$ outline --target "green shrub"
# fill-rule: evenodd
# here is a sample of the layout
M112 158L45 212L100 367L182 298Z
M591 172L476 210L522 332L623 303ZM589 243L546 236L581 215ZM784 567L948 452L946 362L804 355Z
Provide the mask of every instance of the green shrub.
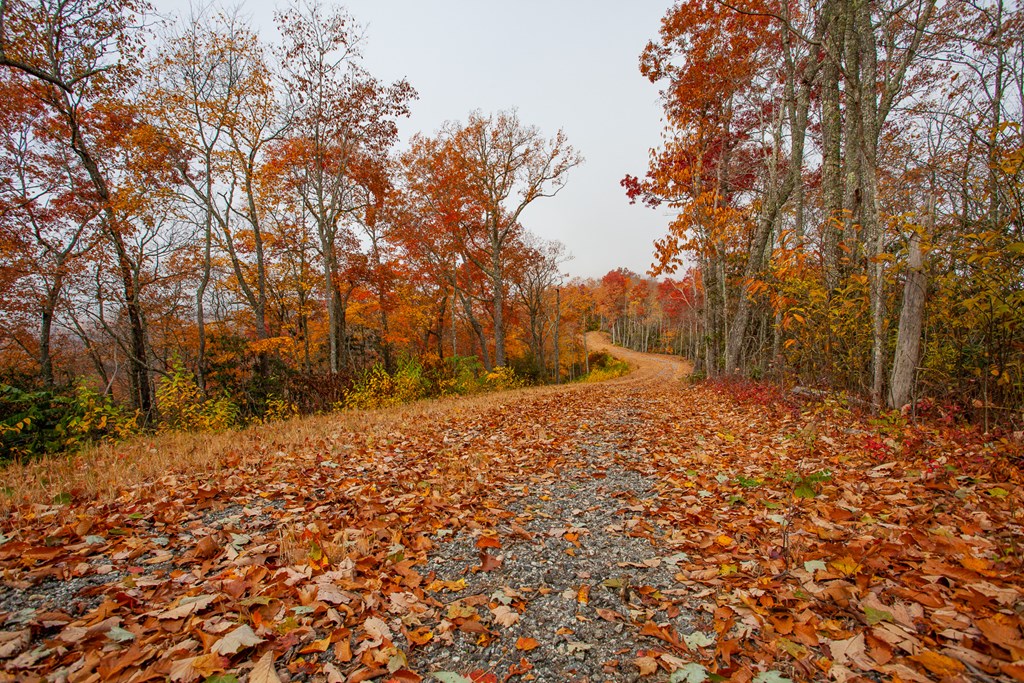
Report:
M159 382L156 392L157 401L161 416L162 427L169 430L190 431L214 431L226 429L238 423L239 413L237 406L227 395L204 399L201 392L192 375L185 367L180 359L175 359L171 365L171 372Z
M77 450L91 443L127 438L138 430L138 414L115 404L111 397L102 395L81 382L70 391L41 390L29 392L9 385L0 385L0 460L28 458L52 453Z
M428 396L429 383L418 360L413 357L401 360L399 366L393 375L389 374L381 363L377 363L363 373L351 388L346 393L341 407L348 409L374 409L404 404Z

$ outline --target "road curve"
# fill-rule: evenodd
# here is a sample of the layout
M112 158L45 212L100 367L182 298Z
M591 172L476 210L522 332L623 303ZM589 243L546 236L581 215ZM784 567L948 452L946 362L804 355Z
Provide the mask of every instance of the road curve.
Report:
M677 380L692 372L692 364L680 357L664 354L644 353L613 345L609 339L607 334L602 332L588 332L586 338L587 348L591 351L604 351L615 357L630 363L634 369L631 373L618 381L634 382L665 381Z

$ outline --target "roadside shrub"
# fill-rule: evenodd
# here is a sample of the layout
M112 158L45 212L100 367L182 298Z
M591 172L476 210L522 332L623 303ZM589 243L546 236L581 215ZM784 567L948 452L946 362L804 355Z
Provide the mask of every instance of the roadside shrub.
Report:
M375 409L403 404L428 396L429 383L424 375L423 368L415 358L401 360L399 366L393 375L389 374L381 363L376 363L362 374L353 386L346 393L341 407L348 409Z
M283 398L271 398L266 401L266 409L261 419L262 423L267 423L286 420L296 417L300 414L299 408L295 404L288 400Z
M488 390L497 391L520 388L526 386L526 381L517 375L513 368L506 366L501 366L496 368L486 375L486 386Z
M108 440L121 440L133 434L138 430L137 414L116 404L111 397L102 395L80 382L70 393L52 390L26 391L10 385L0 385L0 461L33 457L63 451L75 451L91 443Z
M227 396L204 399L201 392L192 375L185 367L180 359L175 359L171 365L171 372L159 382L156 392L157 401L164 429L187 431L216 431L226 429L238 423L239 410L236 404Z
M590 373L582 377L580 381L587 382L596 382L611 379L622 376L629 373L630 367L628 363L616 359L606 352L594 352L589 355L588 359L590 367Z

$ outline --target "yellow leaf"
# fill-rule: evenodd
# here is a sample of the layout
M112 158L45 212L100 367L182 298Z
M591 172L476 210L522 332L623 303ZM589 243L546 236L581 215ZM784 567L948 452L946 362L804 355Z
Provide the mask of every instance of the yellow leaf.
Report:
M831 561L829 565L847 577L855 575L861 569L861 565L854 560L851 556L844 556L842 559Z

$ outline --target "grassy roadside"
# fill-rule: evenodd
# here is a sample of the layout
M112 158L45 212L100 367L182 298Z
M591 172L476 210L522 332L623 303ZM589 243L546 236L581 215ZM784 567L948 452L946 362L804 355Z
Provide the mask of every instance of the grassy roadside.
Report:
M88 447L73 454L7 463L0 470L0 518L6 517L14 507L29 504L47 505L72 499L109 501L118 497L123 490L157 480L166 474L187 474L201 479L214 477L222 470L259 459L280 451L287 451L324 440L344 438L345 433L384 439L398 431L412 434L436 429L439 422L452 415L473 415L499 408L524 396L542 396L549 393L582 389L581 383L555 386L530 387L463 397L458 396L423 399L399 406L369 410L344 411L297 418L217 432L175 432L137 437L121 442Z

